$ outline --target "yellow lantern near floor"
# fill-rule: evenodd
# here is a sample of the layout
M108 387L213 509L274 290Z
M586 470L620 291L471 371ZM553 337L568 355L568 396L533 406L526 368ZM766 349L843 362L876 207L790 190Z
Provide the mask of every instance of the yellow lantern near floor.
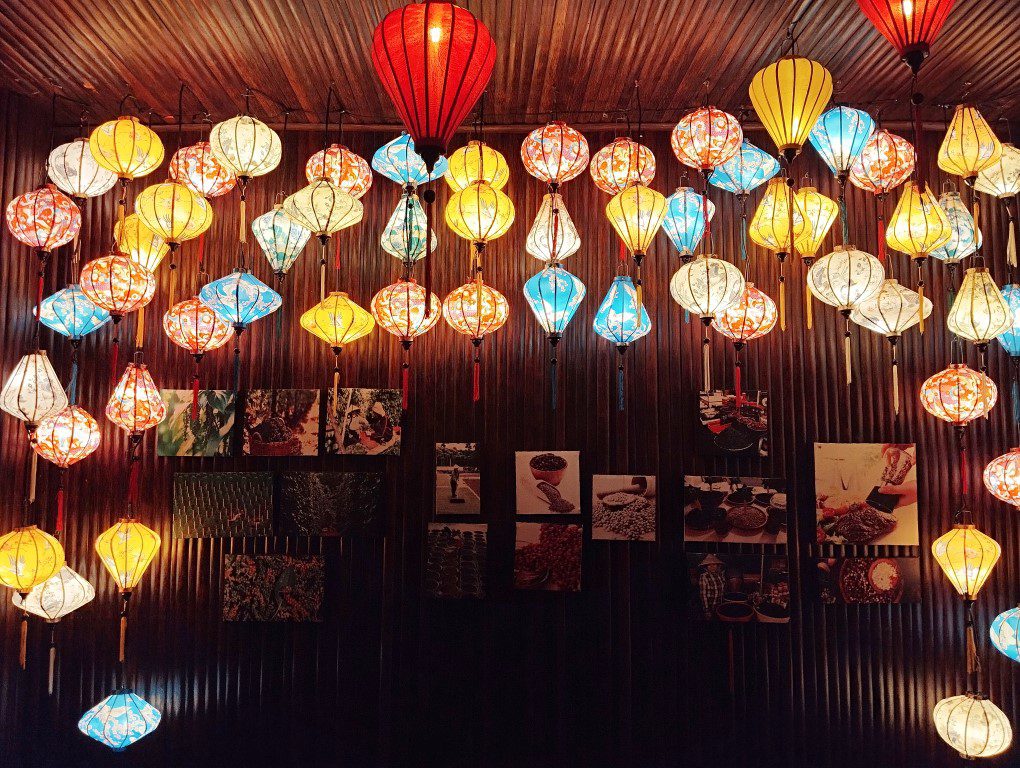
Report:
M153 530L133 519L123 518L114 525L99 535L96 542L95 548L102 562L122 593L129 593L137 586L159 549L161 541L160 536Z
M504 189L509 179L509 168L504 156L484 142L472 139L467 145L453 152L448 159L448 169L443 176L453 191L458 192L479 181L487 183L497 190Z
M832 93L832 78L827 69L819 63L803 57L789 55L762 69L753 77L749 90L750 99L757 115L787 162L792 161L807 140L810 132L827 105Z
M795 247L805 262L809 267L822 244L824 239L835 222L839 212L839 206L837 202L819 192L813 187L802 187L795 195L797 203L807 223L804 235L800 240L795 242Z
M334 355L333 382L333 398L334 408L338 405L337 395L339 386L339 356L344 346L371 333L376 322L370 313L351 300L347 293L334 291L317 304L301 315L300 324L302 328L326 342Z
M99 165L115 173L124 182L147 175L157 168L162 162L164 157L164 147L157 134L133 116L122 116L97 126L89 136L89 148L94 158Z
M995 540L980 531L972 524L960 524L955 525L951 530L934 541L932 545L933 556L957 592L967 600L974 600L989 577L1001 554L1001 547Z
M987 122L974 105L960 104L956 109L938 153L938 167L948 173L959 176L967 180L973 180L981 171L994 165L1002 154L1002 145Z
M212 207L205 197L183 184L169 181L147 187L136 197L134 205L136 213L148 228L162 237L173 251L183 242L197 237L210 227L213 219Z
M17 528L0 538L0 585L15 590L24 596L35 586L44 582L58 573L65 563L64 552L59 540L34 525L30 525Z
M984 351L990 341L1013 327L1013 313L1009 304L992 278L987 267L982 266L967 269L960 289L946 319L947 328L957 336L976 344L984 358Z

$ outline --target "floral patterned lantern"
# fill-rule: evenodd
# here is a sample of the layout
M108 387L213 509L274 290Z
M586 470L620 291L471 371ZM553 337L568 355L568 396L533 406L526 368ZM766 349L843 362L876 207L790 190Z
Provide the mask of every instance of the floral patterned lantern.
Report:
M86 263L82 269L80 283L83 293L97 306L110 313L114 321L118 323L123 316L148 304L154 295L156 287L156 279L152 272L125 256L116 254L96 259Z
M135 211L140 218L142 223L165 240L172 251L182 242L199 236L210 227L213 217L211 204L203 196L182 183L165 182L147 187L134 199Z
M586 139L580 132L561 121L554 120L541 127L531 131L522 143L521 155L524 166L528 173L548 185L554 194L560 184L575 178L589 166L589 147Z
M996 338L1009 356L1012 368L1012 375L1011 396L1014 422L1020 424L1020 285L1014 284L1009 284L1004 286L1001 292L1010 310L1012 321L1009 329Z
M711 221L715 212L715 205L690 187L680 186L666 201L667 207L662 227L679 252L682 261L686 263L692 258L706 230L707 221Z
M310 157L305 166L306 178L310 183L324 178L345 193L357 199L363 197L372 184L371 168L366 160L345 146L334 143L328 147L315 153Z
M795 245L806 265L810 266L839 213L840 207L837 202L819 192L813 187L807 186L798 190L795 195L798 206L805 219L807 224L804 235Z
M957 106L938 153L938 165L944 171L972 182L982 170L993 167L1001 157L1002 147L998 139L985 119L973 105L962 104Z
M975 343L979 350L983 369L987 346L990 341L1001 334L1009 332L1013 324L1013 315L1011 307L997 287L987 267L981 266L967 269L959 292L949 311L946 321L947 326L950 331L961 338Z
M939 198L938 203L945 213L951 227L951 236L945 243L932 251L929 255L946 263L952 270L965 258L976 253L981 244L982 236L975 226L973 217L964 204L958 192L954 191L945 191ZM955 281L950 277L951 283Z
M457 332L470 338L474 349L472 398L475 403L480 399L480 347L485 337L501 328L509 317L509 303L504 295L484 282L480 276L451 291L443 301L443 317L447 324Z
M33 587L46 581L58 573L65 563L64 551L58 540L34 525L30 525L17 528L0 538L0 584L26 596Z
M282 146L279 135L266 124L246 113L214 125L210 131L209 142L214 158L241 182L242 188L253 178L267 174L277 168L282 156Z
M219 197L231 191L237 183L236 175L218 159L213 152L209 141L201 141L192 145L178 149L171 159L168 170L169 179L185 185L198 194L206 198Z
M82 733L115 751L121 751L158 728L162 713L135 693L127 689L122 689L107 697L83 714L78 723L78 728Z
M16 592L12 597L13 603L17 608L37 616L52 624L93 600L95 596L95 589L87 580L65 564L59 571L44 582L36 585L24 596Z
M440 157L431 171L427 168L424 160L416 153L414 142L407 133L403 133L380 148L373 154L372 168L382 175L406 188L414 189L421 185L442 177L448 169L448 164L445 158Z
M73 198L83 199L100 196L114 187L118 179L117 174L99 164L92 154L88 138L77 138L72 141L58 146L50 152L47 163L47 172L50 179L60 190Z
M556 263L576 253L581 248L581 239L560 193L548 193L543 196L543 202L526 239L526 249L529 254L543 262Z
M961 363L954 363L947 368L931 376L922 384L920 395L922 406L932 415L957 427L961 427L991 411L997 400L997 388L993 381L985 374L974 370Z
M451 230L460 237L474 243L477 249L506 233L514 221L515 215L513 203L508 196L485 182L476 182L451 196L446 206L446 221Z
M1020 194L1020 149L1010 143L1006 142L1001 144L1001 153L998 159L981 170L974 182L974 188L981 192L1005 200Z
M671 134L671 146L676 157L682 164L701 171L706 174L724 163L737 153L743 140L743 133L737 118L713 106L708 106L696 110L683 117L674 128Z
M131 518L121 518L118 522L100 534L96 540L95 547L98 556L119 589L122 603L120 617L119 662L124 663L129 598L158 552L161 544L160 536L153 530Z
M138 434L157 425L165 418L167 411L166 406L153 380L144 363L138 364L130 362L114 390L106 406L105 413L109 420L129 433Z
M300 255L311 236L311 231L295 221L283 211L282 204L276 204L272 210L254 219L252 223L252 232L278 279L282 279Z
M503 155L480 140L470 140L466 146L454 151L448 159L448 167L444 176L452 191L457 192L479 181L484 182L499 190L503 189L509 180L509 168Z
M557 346L566 327L575 314L586 294L586 288L582 282L554 260L538 273L527 280L524 285L524 297L540 325L546 333L551 350L550 362L551 402L554 411L557 407Z
M1012 728L1006 715L982 694L968 693L940 700L932 713L938 735L966 760L993 757L1006 751L1012 743Z
M330 236L337 232L355 225L362 220L364 212L363 204L357 199L325 179L320 178L286 198L283 204L284 213L318 238L320 246L320 298L325 299L325 277L327 261L327 252ZM339 252L335 258L339 265Z
M97 126L89 136L89 146L94 159L99 165L116 174L122 183L145 176L159 167L164 157L164 147L157 134L133 116L122 116Z
M750 98L756 113L780 152L789 163L799 153L832 95L832 78L827 69L816 61L790 54L759 71L753 78L749 90Z
M114 238L117 251L128 256L136 263L154 273L164 258L170 251L170 247L162 237L147 226L136 212L125 217L123 225L118 221L114 226Z
M849 176L852 165L861 154L875 130L875 122L867 112L843 105L839 105L821 115L809 135L809 140L842 186Z
M954 524L953 529L935 540L932 545L933 556L958 593L969 601L975 599L990 575L1001 554L1001 547L995 540L978 530L973 524Z
M101 434L98 422L83 408L77 405L69 405L60 411L41 420L36 431L35 440L32 447L38 455L63 469L67 468L92 454L100 446Z
M729 159L714 169L708 179L711 184L739 196L746 196L754 189L768 181L781 170L778 161L772 156L759 148L746 139L741 142L739 150Z
M717 315L712 322L712 328L731 340L735 351L734 374L734 385L735 395L738 405L743 402L742 377L742 351L746 342L762 337L773 330L778 320L778 310L774 301L750 282L746 282L743 291L736 301Z
M858 0L858 5L876 28L896 49L902 59L916 74L945 22L955 0Z
M785 273L783 269L785 260L797 243L803 240L808 233L808 225L794 193L784 177L775 177L768 182L765 193L749 223L748 234L751 240L774 253L780 261L779 300L780 328L785 331L786 325Z
M915 153L911 143L899 136L879 128L868 139L861 152L854 160L850 169L850 181L859 188L877 195L882 198L909 178L915 168Z
M648 334L651 330L651 321L643 305L639 302L636 289L629 276L620 274L616 276L600 305L593 322L593 329L596 333L614 344L619 354L617 372L617 394L618 410L624 410L625 404L624 379L624 354L631 343Z
M404 353L404 359L402 363L402 406L406 411L408 404L410 363L409 358L410 348L417 337L431 330L439 321L441 314L441 302L434 293L428 295L428 302L431 306L430 311L426 313L426 292L414 279L403 278L385 287L375 294L371 303L371 314L379 326L399 339Z
M637 266L637 276L635 281L638 302L642 304L642 293L641 270L642 262L662 223L667 209L666 198L659 192L641 184L634 184L613 197L606 206L606 215L624 245L630 252Z
M73 284L44 299L41 304L39 317L43 324L52 330L70 339L73 345L79 343L84 336L100 327L110 320L110 313L98 306L86 296L79 285Z
M333 402L339 407L338 393L339 385L339 355L343 347L352 342L369 334L376 325L372 315L350 299L347 293L333 291L325 299L305 312L300 319L301 327L326 342L330 347L334 356L333 381Z
M232 326L219 316L196 296L173 305L164 315L163 321L164 332L173 343L186 350L192 355L195 365L192 380L192 419L198 419L198 405L199 379L198 366L205 353L223 347L230 339L233 332Z
M987 464L983 472L983 482L988 491L997 498L1014 506L1020 507L1020 448L1013 448L1009 452L994 459Z
M626 137L616 139L601 149L592 157L589 169L595 184L600 190L614 196L635 184L648 185L655 176L655 159L651 149Z
M75 238L81 228L81 214L73 200L62 192L53 184L47 184L37 189L13 198L6 208L6 219L9 230L16 239L34 249L44 258L51 252Z
M239 332L255 321L277 310L282 304L282 297L276 292L246 271L239 270L206 285L199 291L199 299L213 310L220 318L229 323Z
M1015 662L1020 662L1020 608L1012 608L996 616L990 624L990 635L993 646L1001 653Z
M410 192L402 195L381 236L381 246L385 252L399 259L409 269L411 265L426 256L426 230L428 226L426 213L416 192ZM429 245L429 251L434 251L437 246L437 237L432 230Z
M0 390L0 408L25 423L28 430L31 434L43 419L64 409L68 404L68 400L60 381L48 358L45 350L38 350L22 357Z

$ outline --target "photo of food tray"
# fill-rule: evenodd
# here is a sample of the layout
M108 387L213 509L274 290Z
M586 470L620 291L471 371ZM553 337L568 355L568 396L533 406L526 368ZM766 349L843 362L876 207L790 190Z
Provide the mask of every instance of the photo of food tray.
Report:
M427 595L437 598L481 598L485 597L487 549L487 524L450 524L434 523L429 525L425 578L425 587Z
M698 450L706 455L725 456L768 456L768 434L769 430L767 393L760 391L742 391L739 400L735 393L723 390L712 390L699 392L699 407L696 439Z
M853 545L890 545L915 546L919 544L916 464L916 446L912 444L855 443L815 443L816 542L820 544Z
M514 564L514 585L516 589L575 592L580 590L581 578L582 531L580 525L536 523L517 523Z
M822 602L829 604L892 604L921 602L921 578L919 557L868 557L864 558L822 558L816 562L819 591Z
M614 475L594 475L592 486L592 539L600 540L656 541L656 482L654 476Z
M580 513L579 451L518 451L516 455L516 512L520 515L575 515Z
M712 554L688 552L686 556L691 589L691 608L702 620L729 623L788 623L790 618L789 562L785 556L769 556L720 553Z
M684 477L684 540L690 542L716 542L762 544L786 544L788 535L788 500L785 479L697 475Z

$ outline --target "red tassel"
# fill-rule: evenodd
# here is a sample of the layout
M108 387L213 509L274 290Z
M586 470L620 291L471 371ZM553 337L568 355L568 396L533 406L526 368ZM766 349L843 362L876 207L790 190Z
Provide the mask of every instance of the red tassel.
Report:
M340 270L341 265L340 242L339 235L337 235L336 240L334 246L334 269L338 271Z
M619 243L619 259L621 263L625 263L627 260L627 252L626 247L622 240Z
M426 299L424 317L431 318L432 308L431 301L427 299L432 295L432 278L433 256L431 248L432 222L433 213L432 209L435 196L435 192L431 190L425 190L422 196L425 203L426 223L425 235L424 278L424 288Z
M478 402L480 399L480 358L476 355L473 365L473 402Z
M39 272L37 292L36 311L36 315L37 321L41 322L41 305L43 298L44 287L45 261L43 267Z
M405 362L402 367L402 408L405 412L408 408L409 390L409 364Z
M961 447L959 452L960 468L961 490L963 499L966 499L969 494L969 490L968 475L966 465L966 448Z
M884 222L880 217L878 224L878 252L877 256L880 261L884 263L886 258L886 248L885 227Z
M64 516L64 502L65 496L63 487L62 486L58 488L57 495L57 516L55 529L57 533L63 532Z
M738 361L734 369L734 381L736 406L739 410L742 404L742 394L741 371L741 365Z
M113 347L111 357L111 366L110 373L112 382L116 383L118 376L117 377L118 370L119 344L119 338L115 338L113 341Z
M191 417L193 422L197 422L198 418L198 410L199 384L200 384L197 372L193 377L192 396Z

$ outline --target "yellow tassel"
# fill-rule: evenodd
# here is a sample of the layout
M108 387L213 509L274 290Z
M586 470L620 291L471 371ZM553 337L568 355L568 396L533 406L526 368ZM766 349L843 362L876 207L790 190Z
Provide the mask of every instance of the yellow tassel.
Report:
M246 201L242 196L239 206L239 243L246 243Z
M123 614L120 618L119 652L118 658L119 662L123 663L125 659L125 649L127 625L127 616Z
M135 348L140 350L143 346L144 340L144 331L145 307L142 307L137 310L136 321Z
M20 628L19 657L19 663L22 670L26 669L27 665L27 640L28 618L28 614L24 613L22 617Z
M923 283L918 285L919 305L919 332L922 336L924 333L924 315L923 311L924 305L924 287Z
M846 379L846 383L849 387L852 382L851 346L851 338L849 334L844 334L845 375Z
M810 330L813 328L813 320L812 297L810 290L805 286L805 312L807 329Z
M892 368L892 376L893 396L894 412L897 416L899 413L899 387L898 364L894 360Z
M781 280L779 286L779 303L780 323L781 331L786 332L786 304L785 281Z

